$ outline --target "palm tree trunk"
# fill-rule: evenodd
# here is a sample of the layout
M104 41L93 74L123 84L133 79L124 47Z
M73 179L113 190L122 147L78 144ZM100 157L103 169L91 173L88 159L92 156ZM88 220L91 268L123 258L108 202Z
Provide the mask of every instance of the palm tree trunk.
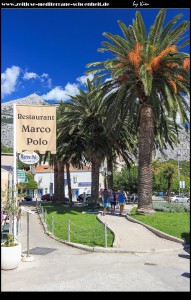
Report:
M53 202L57 202L58 200L58 188L59 190L58 183L58 179L57 181L58 177L58 165L57 160L55 155L54 157L53 163L54 165L54 193Z
M151 106L147 104L142 104L140 111L140 125L139 148L139 159L138 182L138 205L137 214L151 214L155 212L153 208L152 199L153 174L152 169L152 153L153 147L154 133L153 114Z
M64 178L63 183L64 181L63 186L63 199L65 199L65 165L63 162L63 180Z
M108 183L107 185L109 190L113 189L113 160L111 156L107 158L107 170L111 172L111 175L107 175L107 183Z
M101 162L102 161L98 158L94 157L93 159L92 157L92 169L91 178L92 182L91 195L92 200L96 202L98 198L99 190L99 173Z
M70 167L69 163L66 163L66 170L67 174L68 188L69 203L70 208L72 205L72 198L71 183L70 172L69 165Z
M58 179L57 177L58 185L58 200L59 202L63 202L64 200L64 163L62 161L58 161Z

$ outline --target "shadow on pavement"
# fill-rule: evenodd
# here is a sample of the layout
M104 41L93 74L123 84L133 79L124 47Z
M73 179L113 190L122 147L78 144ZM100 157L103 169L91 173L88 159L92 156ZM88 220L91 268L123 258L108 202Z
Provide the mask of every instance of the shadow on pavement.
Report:
M186 254L178 254L179 257L183 258L190 259L190 255Z
M57 250L59 249L53 248L48 248L40 247L36 247L34 248L33 248L29 250L30 254L37 255L45 255ZM23 253L27 254L27 251L23 252Z
M184 272L186 273L181 274L181 276L188 278L190 278L190 273Z

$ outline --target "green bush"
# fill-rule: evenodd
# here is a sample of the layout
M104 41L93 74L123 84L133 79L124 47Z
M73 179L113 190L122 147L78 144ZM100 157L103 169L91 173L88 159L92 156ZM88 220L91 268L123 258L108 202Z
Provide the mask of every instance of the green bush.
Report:
M189 212L190 210L190 204L184 203L186 204L180 203L182 204L171 203L157 202L153 202L153 206L154 210L164 212Z
M12 234L7 234L7 236L4 243L0 246L5 247L13 247L18 245L19 244L14 242L14 238Z

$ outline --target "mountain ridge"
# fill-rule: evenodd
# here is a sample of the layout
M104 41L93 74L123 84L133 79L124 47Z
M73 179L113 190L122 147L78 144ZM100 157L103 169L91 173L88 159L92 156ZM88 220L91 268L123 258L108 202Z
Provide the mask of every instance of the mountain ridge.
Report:
M31 94L29 96L9 101L1 104L1 141L6 147L13 148L13 103L19 104L32 105L50 105L36 94ZM179 137L180 143L176 146L174 146L174 150L169 146L165 149L157 150L155 154L153 152L153 159L159 159L162 161L172 158L177 160L177 152L179 155L179 161L183 160L190 161L190 128L187 133L184 127L179 133Z

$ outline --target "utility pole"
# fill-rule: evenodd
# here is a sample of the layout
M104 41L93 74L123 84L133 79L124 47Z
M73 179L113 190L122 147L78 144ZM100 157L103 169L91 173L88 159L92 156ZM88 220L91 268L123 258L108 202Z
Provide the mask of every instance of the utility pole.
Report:
M179 155L177 151L177 155L178 167L178 179L179 193L179 197L180 195L180 163L179 159L180 153Z

